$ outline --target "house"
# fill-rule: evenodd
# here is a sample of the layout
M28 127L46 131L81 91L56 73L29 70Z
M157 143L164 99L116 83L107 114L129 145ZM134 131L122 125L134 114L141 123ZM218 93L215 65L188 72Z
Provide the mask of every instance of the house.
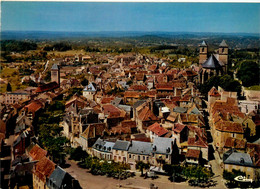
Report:
M175 162L178 163L179 161L178 157L179 155L179 150L176 143L176 139L159 137L155 137L153 143L151 153L151 164L155 165L156 166L161 166L166 163L169 164L171 164Z
M133 170L135 170L135 166L136 162L141 161L145 163L149 163L150 161L151 153L152 143L148 142L136 141L132 140L134 141L131 141L130 146L128 150L128 164L130 164L130 168Z
M177 139L178 143L182 143L188 140L189 130L187 126L183 124L179 123L175 123L172 128L173 137L175 137Z
M40 159L38 163L36 163L36 164L33 171L33 188L38 189L45 189L47 188L47 184L48 180L55 169L56 168L56 164L52 162L52 161L45 157L44 157Z
M192 165L199 165L201 160L201 151L199 150L192 149L188 149L188 150L185 156L186 158L186 162L189 166L189 164Z
M87 128L86 128L84 132L79 135L78 145L80 145L83 149L88 151L88 148L93 146L96 141L98 138L103 136L106 129L107 128L105 123L96 123L92 124L89 124Z
M128 159L128 155L127 152L129 148L130 144L130 142L128 141L117 140L115 143L115 144L112 149L113 160L116 162L120 162L127 163Z
M31 141L30 140L31 134L26 130L24 131L20 134L18 136L13 143L12 148L12 156L14 160L17 156L21 156L25 153L25 149L29 146Z
M94 83L89 83L83 90L83 96L89 100L94 100L94 95L96 94L97 90Z
M223 158L224 166L224 170L231 172L232 172L233 169L242 171L243 172L246 174L246 178L255 180L256 178L253 161L252 160L249 154L245 153L238 152L232 149L230 149L230 150L225 153L224 152Z
M135 114L134 116L137 123L138 130L142 132L145 132L148 126L154 123L159 121L159 119L154 115L153 110L153 106L151 101L148 101L144 103L137 107L134 113Z
M58 88L59 88L59 84L55 81L53 82L52 82L45 84L42 85L37 87L35 91L35 93L41 93L49 91L53 91Z
M104 104L102 107L102 109L104 113L105 117L105 121L107 124L109 129L115 126L116 126L122 121L126 118L126 112L123 110L114 106L111 104Z
M27 117L23 112L21 115L17 117L16 121L15 130L14 129L15 134L20 132L28 128L32 128L32 120Z
M168 130L164 128L161 124L157 123L155 123L151 125L147 128L146 132L147 130L147 133L149 136L151 140L152 142L154 138L157 137L161 137L165 136L168 132Z
M92 155L99 158L99 159L112 160L113 160L112 154L112 150L115 144L115 142L106 141L102 139L98 138L95 143L92 147Z
M65 171L59 166L58 165L54 171L53 171L48 179L47 184L47 188L52 189L76 189L79 187L73 184L76 182L72 182L75 180L74 179L70 174Z
M26 152L26 153L29 157L30 161L38 161L44 157L47 156L47 151L43 149L37 144L31 143L31 145L27 147Z

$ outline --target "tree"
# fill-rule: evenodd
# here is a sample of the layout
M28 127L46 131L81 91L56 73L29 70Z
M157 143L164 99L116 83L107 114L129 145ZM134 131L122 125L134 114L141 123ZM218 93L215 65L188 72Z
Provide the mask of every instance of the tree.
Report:
M87 86L89 82L85 77L83 80L82 78L81 85L83 86Z
M145 163L141 161L138 161L136 164L136 169L139 169L141 172L141 176L145 175L143 173L143 169L148 169L150 167L149 163Z
M86 161L84 160L88 157L88 153L81 148L83 147L78 146L80 147L74 148L72 148L70 154L70 158L76 161Z
M238 81L233 79L230 75L224 75L222 76L214 76L212 77L203 84L199 86L201 93L207 97L207 94L210 89L214 86L217 88L219 86L223 88L224 90L229 91L233 91L238 93L239 96L241 92L241 85Z
M7 86L6 91L8 92L12 92L12 88L10 83L8 83Z
M255 85L258 85L260 83L259 76L259 66L256 62L250 61L244 61L240 66L240 67L237 72L237 76L242 82L243 86L247 87Z

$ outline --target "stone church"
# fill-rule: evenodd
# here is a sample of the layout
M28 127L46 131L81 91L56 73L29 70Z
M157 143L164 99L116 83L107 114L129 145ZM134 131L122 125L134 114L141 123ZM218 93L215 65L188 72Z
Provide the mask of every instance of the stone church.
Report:
M206 42L204 41L200 44L199 59L199 82L203 84L203 83L207 81L210 77L218 75L222 75L226 73L227 73L228 61L228 46L225 41L224 39L219 45L218 54L211 54L209 57L208 52L208 46Z

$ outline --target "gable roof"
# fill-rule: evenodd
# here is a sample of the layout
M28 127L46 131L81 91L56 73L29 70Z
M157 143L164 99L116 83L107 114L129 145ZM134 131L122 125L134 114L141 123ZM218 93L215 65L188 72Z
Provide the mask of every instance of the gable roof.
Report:
M34 172L37 177L44 182L46 182L46 178L49 178L50 174L51 175L55 168L56 164L47 158L46 157L42 157L44 158L40 159L38 163L37 162L35 166L35 170Z
M160 137L168 133L168 130L164 128L159 124L157 123L155 123L151 125L146 129L150 131L151 131L156 134L156 135Z
M83 90L83 91L96 92L96 89L93 83L91 83L87 85Z
M39 160L46 156L47 155L47 151L43 149L37 144L35 144L31 149L29 152L29 156L34 160Z
M155 121L159 119L154 115L154 113L149 109L150 108L146 106L146 107L143 108L139 114L139 116L138 116L140 120L144 121L148 121L152 120Z
M62 169L62 168L58 166L52 173L50 176L49 181L52 181L50 182L52 183L48 182L48 184L46 185L51 186L51 184L54 184L57 188L61 188L61 186L63 182L63 180L64 180L67 173L67 172Z
M208 93L209 96L221 96L217 89L213 86Z

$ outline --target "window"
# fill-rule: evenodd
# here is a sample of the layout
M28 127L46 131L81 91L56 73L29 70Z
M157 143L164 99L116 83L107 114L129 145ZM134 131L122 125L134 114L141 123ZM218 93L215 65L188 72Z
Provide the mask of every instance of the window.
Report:
M145 156L143 156L143 160L145 160Z
M129 158L131 158L131 154L129 154Z
M166 159L168 159L168 155L166 155Z

